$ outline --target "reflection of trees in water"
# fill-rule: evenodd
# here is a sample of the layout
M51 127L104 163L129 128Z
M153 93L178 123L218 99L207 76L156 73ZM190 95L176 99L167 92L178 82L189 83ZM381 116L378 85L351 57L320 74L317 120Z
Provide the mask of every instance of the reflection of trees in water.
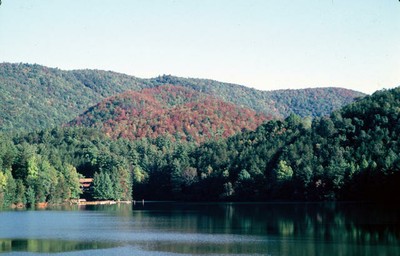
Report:
M138 220L148 218L154 218L154 223L159 223L160 219L164 220L161 228L172 230L184 230L191 233L244 234L277 237L281 238L341 242L345 243L384 244L393 244L400 245L400 211L393 207L384 207L373 204L333 203L268 203L264 204L250 203L183 204L166 203L162 204L148 204L143 207L139 206L134 207L133 216ZM143 208L148 212L141 212Z
M233 210L229 210L235 212L231 219L232 226L238 226L242 227L241 233L257 233L261 235L267 235L289 237L294 237L304 239L315 239L323 241L329 241L373 244L378 243L399 244L400 232L399 211L394 208L383 207L375 205L363 205L332 203L327 203L323 204L293 204L235 205Z
M152 245L154 250L169 251L176 251L179 246L184 254L190 249L205 253L232 253L233 251L257 246L260 250L253 253L267 252L271 255L400 255L399 212L396 208L383 208L377 205L332 203L277 203L255 204L251 203L201 204L160 204L153 206L149 203L143 212L139 207L134 208L133 215L138 224L143 221L154 226L155 230L171 232L198 234L245 235L254 238L257 244L248 244L244 242L234 245L218 244L218 251L214 251L216 245L208 249L202 245L189 243L185 241L175 241L164 244ZM216 243L220 242L216 236Z
M76 251L98 249L117 247L118 245L117 243L107 242L98 242L90 241L92 242L80 241L68 241L62 240L40 239L0 239L0 253L16 251L32 252L45 253L54 253L61 252Z

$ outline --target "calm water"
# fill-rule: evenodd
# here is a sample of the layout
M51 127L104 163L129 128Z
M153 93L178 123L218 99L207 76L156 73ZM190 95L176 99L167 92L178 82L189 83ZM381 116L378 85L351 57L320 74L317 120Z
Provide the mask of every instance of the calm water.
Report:
M249 204L216 204L164 203L149 202L144 204L128 205L96 206L60 210L24 211L0 211L0 250L1 254L20 255L40 255L52 253L59 255L224 255L380 255L400 255L400 211L396 205L379 206L372 204L352 204L348 203L308 204L287 203Z

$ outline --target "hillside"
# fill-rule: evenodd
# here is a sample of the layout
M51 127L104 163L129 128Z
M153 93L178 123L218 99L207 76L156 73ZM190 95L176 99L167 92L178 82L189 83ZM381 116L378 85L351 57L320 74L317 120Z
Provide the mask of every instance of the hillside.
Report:
M91 108L69 123L70 126L82 126L99 128L114 139L121 138L135 139L142 138L155 138L159 136L169 134L178 140L202 142L211 138L215 139L228 137L243 130L253 130L267 120L266 115L258 114L253 110L242 108L204 94L179 86L163 85L156 88L146 89L138 92L129 91L106 99Z
M400 144L398 136L400 132L400 87L392 90L377 92L324 117L311 120L292 115L283 120L273 120L261 125L255 131L246 131L225 139L211 140L201 144L189 141L176 140L171 136L133 140L113 140L98 129L82 127L62 127L12 136L0 132L0 206L8 207L12 204L31 204L39 202L60 203L79 196L79 176L94 177L93 197L99 199L128 200L145 198L149 200L205 200L209 201L228 200L251 201L290 200L313 201L338 200L384 201L397 202L392 198L400 192ZM187 99L186 95L193 92L186 89L164 86L157 89L167 110L193 103L188 101L177 102L173 99ZM139 98L148 105L160 107L159 99L144 91L140 92L130 92L105 100L104 104L116 102L117 98L125 99L129 104ZM209 96L199 95L194 102L201 102Z
M138 79L124 75L111 72L65 71L38 65L20 64L12 64L4 63L0 65L0 130L6 130L25 129L30 130L56 126L66 122L77 116L90 106L95 104L104 98L129 89L142 89L145 85L141 82L139 87Z
M137 183L134 192L137 196L155 199L213 200L254 200L258 201L285 200L315 201L336 200L393 201L393 195L400 193L400 142L398 136L400 132L400 87L392 90L378 92L336 111L327 117L316 118L312 121L292 115L284 120L272 120L260 126L254 131L249 131L230 137L226 140L210 141L188 151L182 157L171 154L175 158L170 162L159 153L160 158L154 161L165 163L162 168L149 166L145 161L139 164L143 176L148 178ZM146 159L147 152L138 154L137 159ZM160 182L160 177L169 184L169 187Z
M296 200L393 200L392 196L399 193L400 171L400 143L399 139L400 129L400 87L395 89L379 91L332 113L329 117L315 118L312 123L297 116L290 116L283 121L272 121L260 126L257 130L239 134L229 138L223 142L202 144L193 156L196 161L195 167L200 175L207 177L200 186L189 189L196 192L191 196L196 197L201 194L200 198L213 193L214 197L209 199L227 198L231 199L250 198L257 200L273 200L277 199ZM214 189L212 193L203 187ZM207 174L212 170L212 175Z
M308 116L315 117L329 115L332 111L350 103L356 98L366 96L363 93L342 88L329 87L327 88L314 88L291 90L284 90L262 91L234 84L224 83L212 80L205 79L183 78L168 75L164 75L150 80L152 84L160 85L165 84L179 85L193 89L200 92L215 96L225 101L231 102L237 105L247 107L259 112L279 118L285 118L291 114L295 114L303 117Z
M93 70L84 70L64 71L59 69L46 67L38 65L1 63L0 68L0 130L31 130L52 127L68 122L92 106L104 99L128 90L139 91L145 88L153 88L167 84L176 85L191 89L234 104L238 106L246 107L276 118L283 118L293 113L303 116L321 116L330 114L332 110L352 102L355 97L363 97L362 93L339 88L325 88L296 90L262 91L238 85L203 79L182 78L170 76L162 76L151 79L142 79L109 71Z

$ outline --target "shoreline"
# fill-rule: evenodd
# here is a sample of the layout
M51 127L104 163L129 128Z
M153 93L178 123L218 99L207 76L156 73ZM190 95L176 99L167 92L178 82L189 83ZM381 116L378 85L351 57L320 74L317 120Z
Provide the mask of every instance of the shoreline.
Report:
M131 201L120 201L108 200L94 201L90 201L82 200L80 199L77 203L77 205L105 205L122 204L130 204L133 202Z

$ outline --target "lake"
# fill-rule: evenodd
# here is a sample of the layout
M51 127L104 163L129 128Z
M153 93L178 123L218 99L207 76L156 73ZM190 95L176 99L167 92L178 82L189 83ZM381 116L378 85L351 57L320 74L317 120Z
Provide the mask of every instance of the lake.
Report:
M56 255L238 255L394 255L400 255L400 211L397 205L384 205L353 203L185 203L163 202L136 202L135 205L106 205L65 208L67 209L0 211L0 253L9 255L43 255L43 253L57 253Z

